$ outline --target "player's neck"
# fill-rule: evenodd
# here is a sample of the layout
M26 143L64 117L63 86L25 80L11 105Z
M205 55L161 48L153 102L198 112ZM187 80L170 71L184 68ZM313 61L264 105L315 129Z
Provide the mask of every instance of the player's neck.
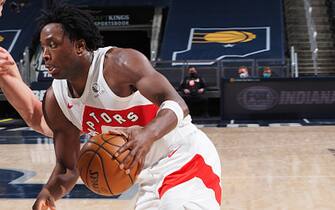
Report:
M68 84L70 92L72 96L72 97L77 98L81 97L85 89L86 84L90 68L93 61L93 56L94 58L93 52L89 51L86 51L88 52L84 55L83 62L80 68L77 68L83 70L80 72L79 70L78 72L74 78L70 79L68 79Z

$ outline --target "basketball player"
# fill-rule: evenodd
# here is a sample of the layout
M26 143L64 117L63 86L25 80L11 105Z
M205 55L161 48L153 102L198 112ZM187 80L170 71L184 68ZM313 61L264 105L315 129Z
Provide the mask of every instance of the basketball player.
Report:
M54 79L52 86L47 91L43 106L46 121L53 132L56 158L56 165L48 181L39 194L33 206L33 210L55 209L55 202L71 190L79 177L77 163L80 146L79 136L81 131L94 135L107 132L118 127L128 136L128 142L117 152L131 151L120 166L126 173L137 162L143 167L138 177L140 185L139 197L136 203L136 210L164 210L199 209L216 210L220 209L221 195L221 169L219 157L214 146L205 134L194 126L191 121L186 104L166 79L154 69L144 55L135 50L112 47L98 48L101 43L101 36L91 17L85 12L73 7L63 5L43 13L40 18L40 40L43 51L43 57L48 71Z
M12 57L5 48L0 47L0 87L2 91L5 95L7 99L11 104L18 112L28 125L38 132L51 137L53 133L47 125L43 116L42 104L27 85L23 81L21 77L18 69ZM2 11L5 0L0 0L0 16L2 15Z

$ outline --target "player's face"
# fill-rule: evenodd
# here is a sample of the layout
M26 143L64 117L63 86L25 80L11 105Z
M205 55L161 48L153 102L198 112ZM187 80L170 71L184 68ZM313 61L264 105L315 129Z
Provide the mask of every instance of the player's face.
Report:
M7 0L0 0L0 16L2 16L2 14L3 6L6 1Z
M74 41L73 43L65 33L61 24L55 23L51 23L43 27L40 34L40 39L41 45L43 52L43 58L45 62L46 67L48 71L54 78L59 79L69 79L73 78L76 72L76 68L78 63L78 57L76 53Z

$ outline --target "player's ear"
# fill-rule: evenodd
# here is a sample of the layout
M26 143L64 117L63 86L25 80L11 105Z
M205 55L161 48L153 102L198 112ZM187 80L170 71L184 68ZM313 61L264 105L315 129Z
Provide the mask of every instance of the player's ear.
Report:
M86 48L86 43L84 39L80 39L75 41L75 45L76 51L79 56L83 54L85 52Z

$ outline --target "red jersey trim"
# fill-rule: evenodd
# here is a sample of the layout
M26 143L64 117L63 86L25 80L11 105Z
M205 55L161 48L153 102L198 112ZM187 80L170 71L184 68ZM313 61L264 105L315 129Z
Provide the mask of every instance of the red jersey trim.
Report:
M187 163L180 169L170 174L164 178L162 185L158 190L160 198L164 195L164 193L173 187L192 179L192 178L197 177L201 179L207 188L211 189L214 191L217 202L221 205L221 197L222 191L221 193L220 179L212 170L211 166L207 165L201 155L197 154Z

